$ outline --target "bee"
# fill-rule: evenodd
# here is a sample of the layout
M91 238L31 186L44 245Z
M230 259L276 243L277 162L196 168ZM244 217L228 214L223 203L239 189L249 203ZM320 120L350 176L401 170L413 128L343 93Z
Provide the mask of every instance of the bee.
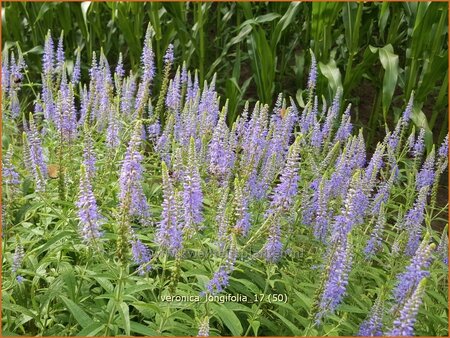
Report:
M280 114L282 118L284 118L286 114L287 110L286 108L282 108L280 111Z
M60 166L57 164L50 164L47 166L47 170L48 176L52 179L56 179L59 177L60 171Z
M22 81L21 77L20 77L13 75L11 77L11 86L14 87L19 87L22 82Z

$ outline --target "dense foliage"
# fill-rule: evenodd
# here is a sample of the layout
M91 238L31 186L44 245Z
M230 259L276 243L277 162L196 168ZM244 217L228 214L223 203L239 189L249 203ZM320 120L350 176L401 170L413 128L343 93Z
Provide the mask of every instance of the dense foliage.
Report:
M16 51L5 53L2 64L3 158L3 249L2 318L3 334L55 335L448 335L447 275L448 239L439 224L448 208L437 203L437 191L448 162L448 137L429 152L425 151L425 129L416 130L410 123L414 104L414 91L409 97L395 127L389 130L371 155L367 151L362 131L353 127L351 105L344 105L342 90L338 88L331 103L319 99L317 62L312 51L308 57L311 65L302 102L280 95L272 108L263 103L245 104L242 114L230 128L226 123L230 101L221 101L216 91L216 77L201 84L198 74L175 62L173 45L169 45L161 61L162 71L157 71L152 39L154 32L149 25L145 35L139 72L125 71L122 55L110 61L102 52L92 55L88 76L80 76L83 66L78 52L72 68L67 65L62 36L56 43L48 32L44 46L40 85L32 85L34 105L32 113L22 110L23 88L28 85L26 57ZM158 73L162 74L159 92L152 87Z
M40 59L44 49L43 42L48 30L63 31L69 68L75 61L76 50L80 47L82 66L86 75L92 53L102 48L108 60L117 60L121 51L128 69L138 70L141 52L141 44L147 24L151 23L155 30L154 49L157 65L154 87L159 89L164 51L172 40L179 60L185 61L189 69L198 69L200 83L217 73L217 90L220 95L229 99L228 122L232 124L242 109L243 99L272 104L279 92L294 97L301 97L309 66L309 48L313 50L318 62L318 91L331 102L338 87L343 86L343 99L352 101L354 108L353 122L364 127L364 136L372 151L383 135L376 131L387 122L393 125L401 114L404 102L408 100L412 91L417 90L411 122L418 128L425 127L425 141L429 151L432 143L441 143L447 132L448 72L448 4L444 2L407 2L393 3L279 2L239 3L215 2L200 3L178 2L91 2L73 3L51 2L5 2L2 15L2 37L6 47L19 43L29 62L29 75L32 82L40 81ZM26 99L21 103L27 105Z

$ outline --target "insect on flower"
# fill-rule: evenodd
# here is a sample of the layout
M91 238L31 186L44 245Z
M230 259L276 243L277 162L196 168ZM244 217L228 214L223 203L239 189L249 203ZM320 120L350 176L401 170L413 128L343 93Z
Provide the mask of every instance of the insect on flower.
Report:
M56 164L49 164L47 167L48 178L55 179L59 178L60 172L60 165Z

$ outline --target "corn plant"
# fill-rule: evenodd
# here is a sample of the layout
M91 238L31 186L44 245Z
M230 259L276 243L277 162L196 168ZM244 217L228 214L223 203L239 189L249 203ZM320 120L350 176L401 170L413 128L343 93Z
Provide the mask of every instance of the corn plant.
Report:
M124 53L109 59L101 48L95 50L84 65L77 48L65 49L66 32L46 32L38 82L31 82L28 65L34 56L22 53L21 45L2 51L2 335L80 336L155 335L196 336L317 336L336 335L448 336L448 203L439 194L448 163L448 136L426 153L426 130L413 127L415 96L411 93L394 128L388 127L372 153L367 150L363 129L353 123L354 109L342 99L347 95L339 86L330 102L318 87L320 63L311 48L304 62L311 65L301 91L303 108L293 98L279 93L275 102L247 101L231 127L227 123L229 100L220 98L217 74L201 83L199 70L191 69L178 56L170 40L157 62L158 33L149 23L142 36L138 69L132 69ZM290 15L268 41L261 25L273 21L276 15L265 16L266 22L245 23L251 7L240 5L246 13L239 28L249 30L241 42L246 39L255 58L271 69L277 63L263 58L256 41L276 49ZM159 5L181 21L183 4ZM192 43L204 39L203 26L185 36ZM275 89L264 82L274 73L260 75L262 95ZM195 3L193 7L200 19L212 4ZM279 5L294 14L297 5ZM139 8L126 3L120 10ZM356 18L363 7L356 5Z

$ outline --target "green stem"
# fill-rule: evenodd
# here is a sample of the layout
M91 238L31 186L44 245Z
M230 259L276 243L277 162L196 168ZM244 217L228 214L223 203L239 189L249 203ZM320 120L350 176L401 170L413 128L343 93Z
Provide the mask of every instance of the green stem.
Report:
M272 276L273 276L272 272L268 269L272 268L269 265L266 269L267 277L265 283L264 292L263 290L263 295L266 295L268 290L269 285L269 281L270 281ZM254 312L253 311L252 321L256 319L260 308L263 303L261 300L258 304L258 305ZM249 334L251 327L252 329L251 323L247 328L246 333L245 331L244 337L245 337Z

